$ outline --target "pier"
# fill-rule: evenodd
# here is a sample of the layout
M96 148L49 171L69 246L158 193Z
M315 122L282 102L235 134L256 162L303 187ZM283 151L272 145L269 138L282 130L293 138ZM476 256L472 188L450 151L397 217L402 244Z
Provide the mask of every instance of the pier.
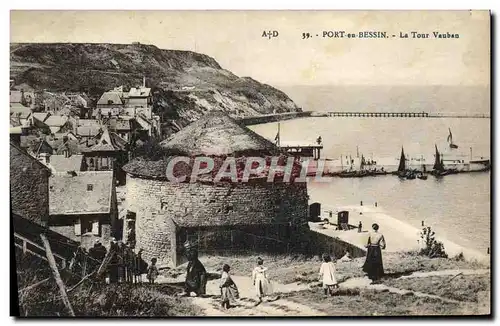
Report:
M387 117L413 117L417 118L426 117L430 117L429 113L425 112L351 112L336 111L332 112L327 112L327 116L332 117L382 117L380 118Z
M357 111L353 112L341 111L331 111L329 112L316 112L311 116L338 117L362 117L385 118L482 118L489 119L491 115L485 114L476 114L454 113L440 113L418 112L380 112L382 111L374 112L365 112Z

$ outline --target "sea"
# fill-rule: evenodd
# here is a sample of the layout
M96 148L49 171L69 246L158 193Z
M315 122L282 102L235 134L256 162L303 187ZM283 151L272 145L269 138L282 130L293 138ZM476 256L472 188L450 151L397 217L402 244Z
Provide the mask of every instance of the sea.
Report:
M478 172L467 174L450 175L438 179L431 176L426 180L401 180L393 175L364 178L333 178L327 183L310 181L308 185L310 203L319 202L326 208L363 204L372 206L376 202L385 213L415 227L421 227L422 221L434 230L436 234L460 245L486 253L490 246L491 210L491 172ZM402 146L407 155L414 157L432 157L436 148L450 156L473 158L491 157L490 119L466 118L368 118L313 117L280 121L280 140L285 141L299 141L311 144L321 135L324 147L321 158L337 159L341 156L355 156L359 154L372 159L392 157L399 158ZM479 87L366 87L362 86L344 87L323 86L319 87L281 87L304 111L390 111L489 114L489 88ZM271 140L275 138L278 127L277 122L250 126L253 131ZM450 130L453 136L453 142L459 146L457 150L450 150L447 141Z

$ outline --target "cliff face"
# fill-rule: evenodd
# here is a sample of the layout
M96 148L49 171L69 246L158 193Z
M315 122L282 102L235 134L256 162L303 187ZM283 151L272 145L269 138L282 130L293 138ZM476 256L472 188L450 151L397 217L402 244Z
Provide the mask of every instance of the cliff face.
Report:
M105 91L121 85L131 87L142 84L142 78L146 77L148 87L153 89L155 110L164 120L166 132L170 129L175 130L197 119L206 112L213 110L222 110L236 117L246 117L264 114L301 111L286 94L268 85L262 84L248 77L239 77L224 69L211 57L201 54L187 51L163 50L151 45L135 44L78 44L68 43L42 44L10 44L10 71L16 85L24 83L36 89L44 89L55 91L86 92L95 100Z

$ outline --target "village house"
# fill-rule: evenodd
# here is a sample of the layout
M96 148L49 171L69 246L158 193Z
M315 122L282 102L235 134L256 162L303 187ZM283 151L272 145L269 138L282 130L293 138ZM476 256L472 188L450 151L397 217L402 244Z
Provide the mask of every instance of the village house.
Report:
M10 191L11 209L13 213L41 225L46 225L49 217L49 177L51 173L50 169L16 145L11 142L10 145Z
M63 235L68 238L81 243L84 248L90 248L98 238L104 243L109 243L110 238L121 234L121 230L116 231L117 210L115 182L112 171L91 171L84 172L68 171L66 172L57 172L49 178L49 204L50 210L49 225L50 229Z
M10 90L10 101L11 105L14 104L19 104L25 107L31 107L34 103L35 95L33 91L26 91L23 89L19 90Z
M84 150L83 152L86 166L87 166L89 171L115 171L117 181L121 184L125 184L125 174L122 169L123 165L128 161L127 142L114 132L110 132L106 127L99 135L97 143L93 146Z
M128 94L123 91L123 86L119 86L121 87L117 87L110 91L104 92L100 98L97 103L97 109L101 109L123 108L125 100ZM107 115L107 111L100 113Z
M46 256L44 250L39 249L44 247L39 235L43 233L49 241L53 253L57 263L63 268L67 265L77 247L76 243L48 229L49 219L49 179L51 172L48 168L29 155L22 149L11 143L10 146L10 198L12 229L14 239L13 244L20 250L16 251L16 255L22 255L26 254L35 255L42 259Z
M201 178L195 182L170 182L166 176L166 168L172 157L167 156L162 160L135 159L124 167L127 174L126 189L127 216L124 225L124 236L133 236L136 241L136 247L144 249L144 258L157 257L160 265L177 265L183 262L181 252L182 245L186 240L195 241L199 246L200 253L213 253L219 251L283 252L295 244L307 227L308 203L307 184L303 182L290 183L281 181L267 182L267 175L254 177L248 182L215 181ZM165 153L192 157L209 155L219 162L227 156L243 158L251 156L267 157L278 155L286 156L272 143L222 113L212 113L206 115L161 143ZM135 230L127 230L131 226Z
M77 172L86 171L86 167L84 159L82 154L70 154L68 151L63 154L59 154L51 155L48 160L47 165L51 169L53 173L62 172L75 171Z
M71 131L73 131L73 127L76 122L76 120L67 116L56 115L52 115L43 122L50 127L50 130L52 134L58 134L65 133Z
M147 88L145 85L145 80L144 78L143 85L140 87L135 88L135 87L131 88L128 94L128 100L126 104L126 106L131 107L148 107L152 106L152 99L151 88Z
M11 103L10 106L10 117L17 120L21 125L27 125L27 121L30 116L32 112L31 108L21 105L23 104L15 103Z

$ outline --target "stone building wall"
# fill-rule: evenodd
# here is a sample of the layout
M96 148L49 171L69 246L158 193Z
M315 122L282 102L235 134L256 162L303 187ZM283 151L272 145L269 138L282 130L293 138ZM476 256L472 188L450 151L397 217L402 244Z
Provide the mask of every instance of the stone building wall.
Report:
M129 210L136 213L136 247L144 250L145 259L157 258L160 264L170 264L172 255L171 244L175 240L173 219L180 228L207 227L225 226L229 229L254 225L260 225L264 228L268 225L282 224L294 227L307 225L308 203L307 184L269 183L228 183L214 184L192 183L171 183L167 181L138 178L128 174L126 183L127 189L127 204ZM289 237L294 239L299 237Z
M31 157L21 149L10 144L10 187L11 207L13 212L36 223L43 225L47 224L49 213L49 180L50 170L35 159Z

